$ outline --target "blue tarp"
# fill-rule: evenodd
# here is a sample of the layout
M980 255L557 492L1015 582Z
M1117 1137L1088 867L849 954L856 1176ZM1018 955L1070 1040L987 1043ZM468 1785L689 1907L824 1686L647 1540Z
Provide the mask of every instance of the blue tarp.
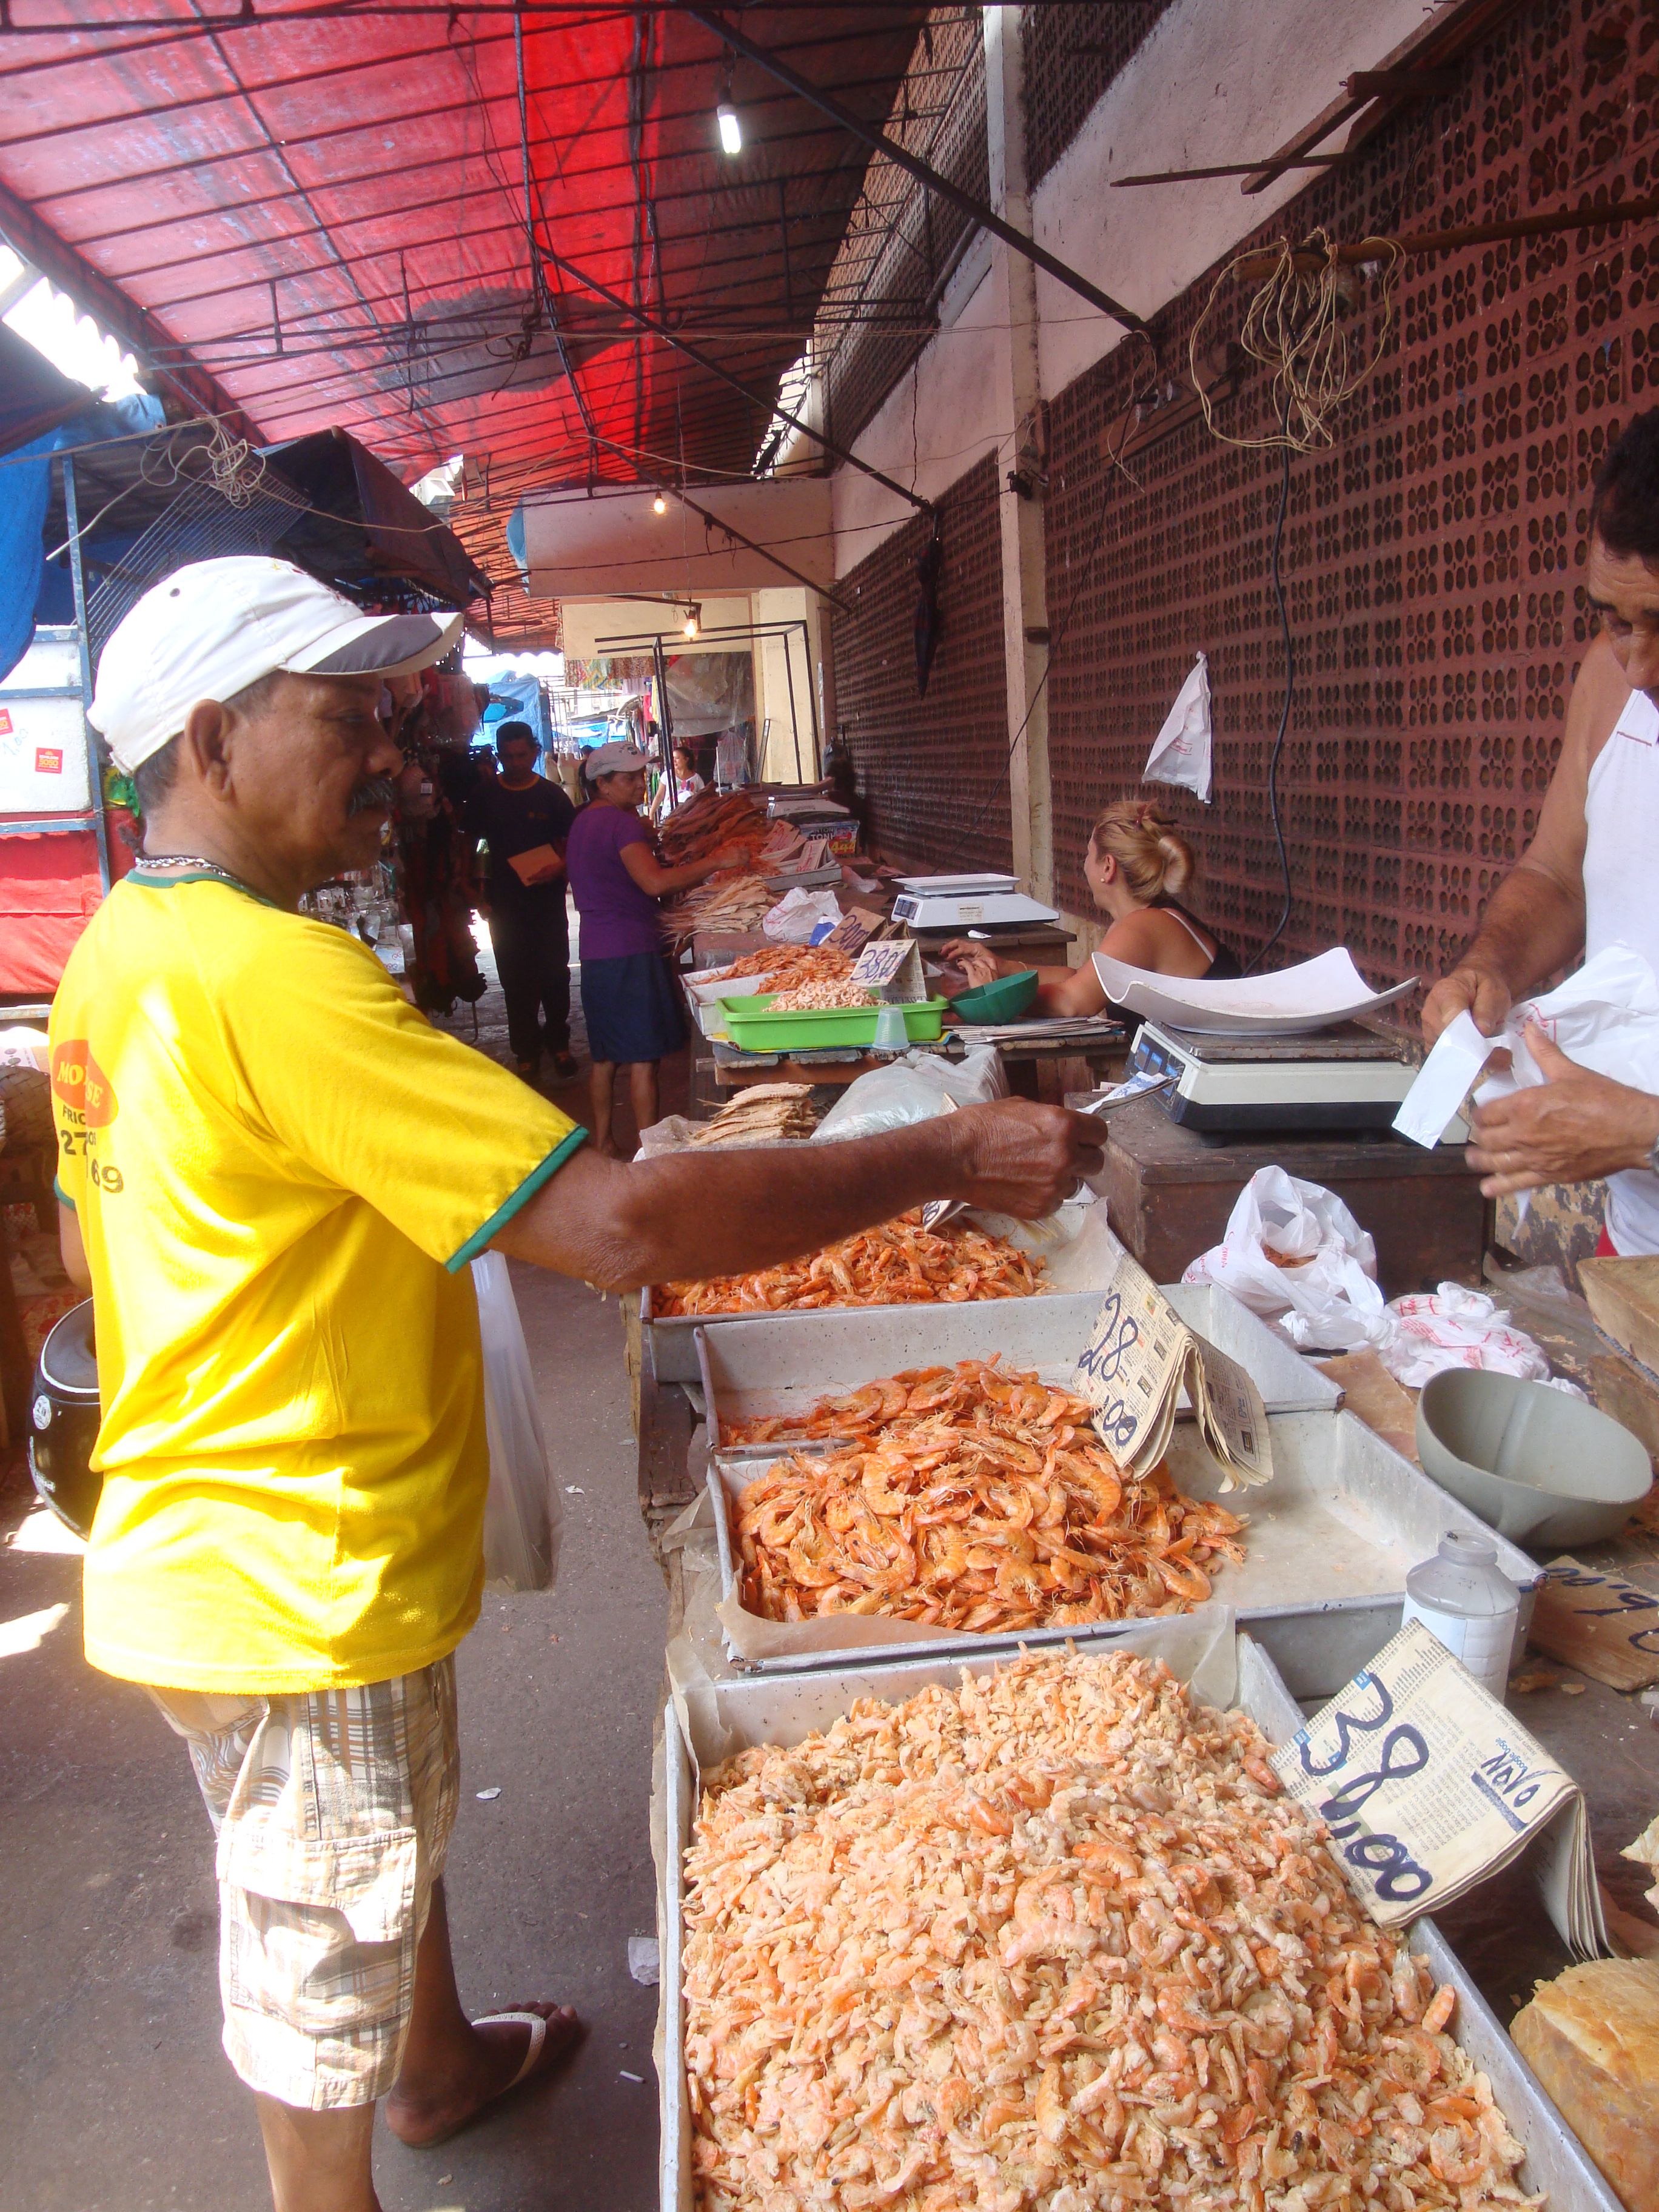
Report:
M8 676L27 649L35 628L45 569L43 530L51 488L51 455L66 449L164 426L161 401L144 394L112 404L88 396L84 411L8 454L0 468L0 681Z
M485 732L493 741L495 731L501 720L520 720L530 725L544 750L552 749L553 726L541 683L536 676L507 672L489 678L490 702L484 712Z

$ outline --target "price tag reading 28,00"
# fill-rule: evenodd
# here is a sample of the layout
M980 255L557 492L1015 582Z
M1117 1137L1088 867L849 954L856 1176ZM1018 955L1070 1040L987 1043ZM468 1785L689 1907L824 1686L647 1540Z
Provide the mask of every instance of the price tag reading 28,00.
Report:
M1143 1471L1162 1456L1174 1419L1175 1401L1193 1339L1148 1276L1127 1253L1121 1259L1076 1369L1076 1385L1095 1408L1095 1425L1108 1449L1121 1464Z

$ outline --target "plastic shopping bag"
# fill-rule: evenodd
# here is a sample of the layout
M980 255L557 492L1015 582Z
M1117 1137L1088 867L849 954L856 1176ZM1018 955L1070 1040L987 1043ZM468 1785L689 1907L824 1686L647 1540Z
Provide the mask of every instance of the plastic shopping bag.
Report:
M1203 803L1209 804L1212 766L1212 723L1206 656L1200 652L1158 736L1143 771L1143 781L1161 782L1192 790Z
M1434 1294L1411 1294L1391 1301L1387 1310L1395 1327L1389 1340L1379 1346L1379 1355L1395 1379L1407 1388L1419 1389L1434 1376L1451 1367L1467 1367L1544 1382L1551 1376L1547 1360L1535 1341L1511 1323L1510 1314L1487 1295L1445 1280Z
M1218 1283L1262 1318L1273 1322L1297 1346L1339 1352L1380 1343L1391 1331L1376 1277L1375 1244L1340 1199L1322 1186L1301 1181L1277 1166L1259 1170L1241 1193L1229 1220L1224 1241L1190 1262L1182 1279L1188 1284Z
M816 890L798 887L788 891L763 918L762 930L768 940L786 945L805 945L811 942L819 926L832 926L842 919L841 908L833 891L827 889Z
M560 1547L561 1511L556 1488L551 1479L531 1364L504 1255L490 1250L471 1263L480 1319L489 1476L483 1533L486 1579L490 1587L520 1591L547 1589L554 1583Z
M991 1103L1007 1093L1000 1056L994 1047L982 1046L968 1051L960 1063L951 1063L937 1054L917 1052L854 1079L813 1133L812 1142L831 1142L878 1133L929 1120L957 1106Z

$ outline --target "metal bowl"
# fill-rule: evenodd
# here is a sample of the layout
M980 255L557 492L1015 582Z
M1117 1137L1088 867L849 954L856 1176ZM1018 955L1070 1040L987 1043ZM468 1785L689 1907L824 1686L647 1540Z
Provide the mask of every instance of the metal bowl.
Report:
M1454 1369L1436 1376L1422 1389L1415 1429L1419 1461L1427 1474L1508 1539L1534 1550L1603 1540L1617 1534L1652 1486L1652 1468L1645 1448L1630 1431L1593 1406L1541 1383L1480 1370Z

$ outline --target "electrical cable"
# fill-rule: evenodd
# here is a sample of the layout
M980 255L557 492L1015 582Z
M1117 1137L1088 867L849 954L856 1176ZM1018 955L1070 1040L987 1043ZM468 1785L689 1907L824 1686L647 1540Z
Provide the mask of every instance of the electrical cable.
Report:
M1280 553L1290 489L1291 443L1288 435L1289 395L1285 397L1285 434L1280 444L1282 464L1280 494L1270 557L1270 573L1281 626L1285 660L1285 687L1278 729L1269 758L1267 787L1270 817L1276 841L1284 890L1284 905L1273 931L1243 970L1246 975L1255 969L1283 933L1292 909L1292 884L1278 800L1278 772L1293 701L1295 677L1294 647L1282 582Z

